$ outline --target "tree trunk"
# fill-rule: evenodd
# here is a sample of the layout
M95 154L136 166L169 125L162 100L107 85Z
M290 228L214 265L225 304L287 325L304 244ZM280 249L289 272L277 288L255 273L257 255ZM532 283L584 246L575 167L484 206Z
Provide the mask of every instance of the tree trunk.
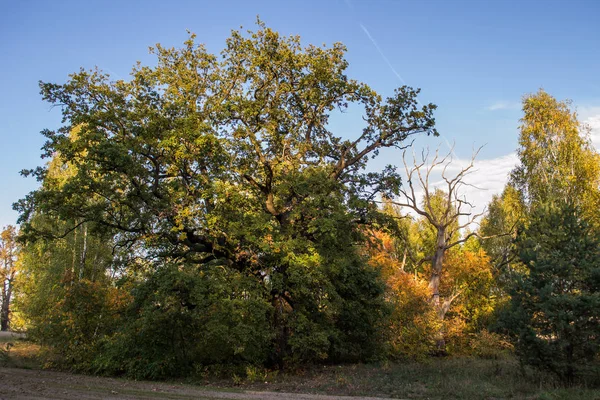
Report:
M8 302L4 301L2 303L2 307L0 311L0 331L8 331L9 327L9 309Z
M85 222L82 227L83 233L83 247L80 258L79 273L79 281L83 280L86 260L87 254L87 225Z
M405 247L403 256L403 260L402 261L400 270L403 272L405 272L406 261L407 259L408 248L406 247Z
M10 303L12 292L12 283L14 275L4 283L3 291L2 302L0 310L0 331L8 331L10 327Z
M440 282L440 276L442 271L444 258L445 246L445 233L443 229L439 229L438 232L436 242L436 247L432 262L432 267L429 285L432 295L431 299L431 303L437 308L440 304L439 288Z
M0 331L8 331L10 327L10 305L14 281L16 273L15 264L15 258L17 253L16 234L14 227L10 226L3 231L0 240L0 253L2 258L0 261L0 279L1 289L0 318Z
M276 332L274 362L280 371L284 369L284 361L287 354L287 350L289 337L289 332L285 315L285 309L284 300L279 296L277 292L272 293L272 298L271 302L274 309L273 319L273 323Z
M76 228L73 232L73 239L72 254L73 252L72 263L70 273L70 278L69 276L70 282L68 283L72 286L77 275L76 276L77 255L76 249L77 249L77 230Z
M440 277L442 272L446 242L445 239L445 229L438 227L438 231L436 241L436 247L432 262L432 267L429 285L432 294L431 303L437 312L438 317L441 323L443 322L445 315L444 308L440 300L439 288L440 282ZM436 344L436 349L439 354L445 354L445 340L443 330L441 327L435 336Z

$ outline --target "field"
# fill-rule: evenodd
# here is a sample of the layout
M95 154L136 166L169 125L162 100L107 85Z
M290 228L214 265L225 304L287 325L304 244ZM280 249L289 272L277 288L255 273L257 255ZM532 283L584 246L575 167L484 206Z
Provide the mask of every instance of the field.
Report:
M39 347L25 340L2 336L0 340L0 347L6 349L7 342L13 344L0 361L0 398L13 399L38 398L71 399L144 399L149 398L188 399L312 399L331 400L343 398L337 396L354 396L355 400L373 398L429 399L547 399L600 400L600 391L584 387L560 388L551 376L522 369L514 359L488 360L460 358L434 359L425 362L316 366L308 367L284 374L280 373L255 372L250 379L223 379L200 377L168 382L139 382L122 379L78 375L64 372L42 370L36 357Z

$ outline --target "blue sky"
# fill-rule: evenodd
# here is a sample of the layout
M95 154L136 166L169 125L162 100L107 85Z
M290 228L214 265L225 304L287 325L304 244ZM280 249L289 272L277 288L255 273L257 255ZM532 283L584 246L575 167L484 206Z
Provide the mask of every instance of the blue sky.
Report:
M153 63L146 48L158 42L168 46L179 46L186 38L186 28L196 33L212 52L220 52L231 30L241 27L253 29L257 14L269 26L284 34L299 34L305 44L342 42L348 47L349 75L370 85L385 96L404 81L409 85L422 88L421 101L437 103L438 128L448 142L455 142L457 157L469 157L472 147L487 144L480 156L479 180L493 182L481 202L500 189L507 170L515 160L510 154L516 149L520 97L542 87L557 98L571 98L580 110L582 120L600 128L600 26L597 22L600 6L598 1L401 1L366 0L276 1L62 1L4 1L0 15L0 84L3 94L0 98L0 168L2 183L0 194L0 227L16 221L11 204L37 186L33 180L21 178L18 171L40 165L41 129L59 127L61 111L41 102L37 81L64 82L68 74L79 69L97 66L117 78L126 78L134 62ZM338 122L341 134L352 135L353 123ZM418 144L436 147L442 139L428 139ZM388 162L397 162L396 154L387 154ZM356 116L349 115L349 121L356 121Z

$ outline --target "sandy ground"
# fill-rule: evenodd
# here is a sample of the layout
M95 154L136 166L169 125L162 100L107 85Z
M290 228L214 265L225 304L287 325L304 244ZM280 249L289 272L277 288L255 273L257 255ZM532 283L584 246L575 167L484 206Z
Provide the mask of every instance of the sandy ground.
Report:
M84 400L97 399L199 399L203 400L214 399L256 399L273 400L277 399L298 400L380 400L382 398L314 395L265 392L224 391L208 390L198 386L168 383L141 382L111 378L106 378L72 374L52 371L32 370L13 368L0 368L0 399L70 399Z

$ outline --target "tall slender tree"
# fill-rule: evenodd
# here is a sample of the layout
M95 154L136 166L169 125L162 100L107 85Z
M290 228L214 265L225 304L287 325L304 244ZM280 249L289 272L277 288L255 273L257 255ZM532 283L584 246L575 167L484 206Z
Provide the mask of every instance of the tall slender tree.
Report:
M17 275L17 259L19 251L19 246L16 240L17 236L17 230L14 226L10 225L3 229L0 235L0 282L2 286L0 295L0 331L9 331L10 325L11 304L15 282Z
M518 151L520 164L511 174L510 185L521 193L523 211L517 220L519 227L514 248L520 266L517 271L511 270L508 288L511 295L511 305L503 320L508 332L515 336L518 353L522 361L554 372L569 384L579 377L595 377L597 373L592 360L598 352L598 303L599 299L598 272L598 230L600 223L597 210L600 205L600 157L591 145L588 128L580 125L569 101L559 101L541 89L536 93L524 97ZM489 227L505 224L515 218L506 203L502 205L503 211L488 215Z
M523 116L521 120L518 155L520 163L511 174L511 183L524 195L525 203L528 207L534 207L539 204L555 201L567 202L575 200L575 205L580 206L586 217L598 223L597 209L600 204L600 157L591 144L588 128L579 123L576 112L572 111L570 101L559 101L543 90L523 98Z

